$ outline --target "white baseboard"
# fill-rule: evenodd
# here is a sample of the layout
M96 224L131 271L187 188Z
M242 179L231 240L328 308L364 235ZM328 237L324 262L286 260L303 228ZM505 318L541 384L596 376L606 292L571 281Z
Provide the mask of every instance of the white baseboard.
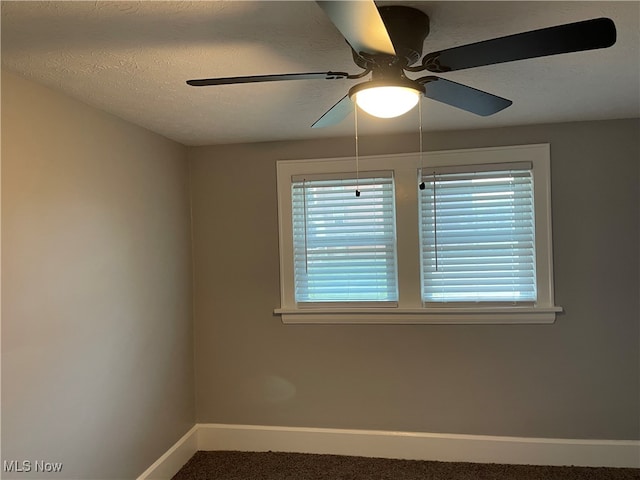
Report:
M196 424L177 442L144 472L136 480L167 480L172 478L187 462L199 449L198 442L198 431L200 426Z
M196 450L275 451L332 454L406 459L490 463L544 465L562 465L640 468L640 440L594 440L516 437L363 430L219 424L198 424L137 480L170 479Z

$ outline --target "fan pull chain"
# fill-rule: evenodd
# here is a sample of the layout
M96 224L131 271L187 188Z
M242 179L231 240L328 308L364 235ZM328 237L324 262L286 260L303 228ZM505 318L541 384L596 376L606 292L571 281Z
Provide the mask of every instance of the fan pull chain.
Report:
M423 136L422 113L422 94L419 99L418 107L419 117L419 144L420 166L420 170L421 182L418 187L422 190L426 189L425 188L425 183L422 178L422 174L424 166L423 163Z
M355 148L356 170L356 187L355 196L360 198L359 183L359 163L358 128L358 108L356 103L354 101L354 108L355 130Z
M305 273L308 273L308 243L307 239L308 229L307 206L307 200L306 179L303 179L303 195L304 229L304 244L305 266Z

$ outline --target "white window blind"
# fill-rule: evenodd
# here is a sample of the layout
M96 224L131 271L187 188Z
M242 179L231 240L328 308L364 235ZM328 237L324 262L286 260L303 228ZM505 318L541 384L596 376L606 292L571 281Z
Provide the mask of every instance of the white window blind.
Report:
M536 302L535 224L532 174L530 164L509 166L484 165L480 167L460 167L423 170L425 189L420 190L422 302Z
M375 176L368 173L358 180L342 174L339 178L318 175L292 179L292 205L295 293L296 303L335 302L396 302L398 297L396 257L394 182L391 172L376 172ZM358 198L355 193L356 187L361 193Z

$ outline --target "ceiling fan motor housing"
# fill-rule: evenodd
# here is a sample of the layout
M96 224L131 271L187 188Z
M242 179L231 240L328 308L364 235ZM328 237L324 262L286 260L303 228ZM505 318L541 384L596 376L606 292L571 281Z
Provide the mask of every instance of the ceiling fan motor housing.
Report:
M394 47L396 54L395 58L384 55L373 55L364 57L352 50L354 62L363 69L392 65L401 68L414 64L422 57L423 45L429 31L429 18L423 11L410 7L393 5L380 7L378 9Z

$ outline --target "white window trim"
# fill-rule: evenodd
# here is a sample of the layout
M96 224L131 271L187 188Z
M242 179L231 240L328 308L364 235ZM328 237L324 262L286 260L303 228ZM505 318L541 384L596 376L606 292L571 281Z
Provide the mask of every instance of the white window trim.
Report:
M477 324L552 323L562 308L554 305L550 167L550 144L531 145L425 152L421 161L419 153L359 157L359 171L394 170L396 185L396 207L399 302L390 306L337 305L312 307L295 305L292 243L291 178L301 174L316 174L354 171L356 167L354 157L308 160L287 160L277 162L278 212L279 218L281 307L275 309L274 314L281 315L283 323L378 324ZM536 243L536 274L538 297L536 304L526 305L441 304L437 306L423 305L421 298L419 257L418 172L421 168L515 162L530 162L533 166Z

